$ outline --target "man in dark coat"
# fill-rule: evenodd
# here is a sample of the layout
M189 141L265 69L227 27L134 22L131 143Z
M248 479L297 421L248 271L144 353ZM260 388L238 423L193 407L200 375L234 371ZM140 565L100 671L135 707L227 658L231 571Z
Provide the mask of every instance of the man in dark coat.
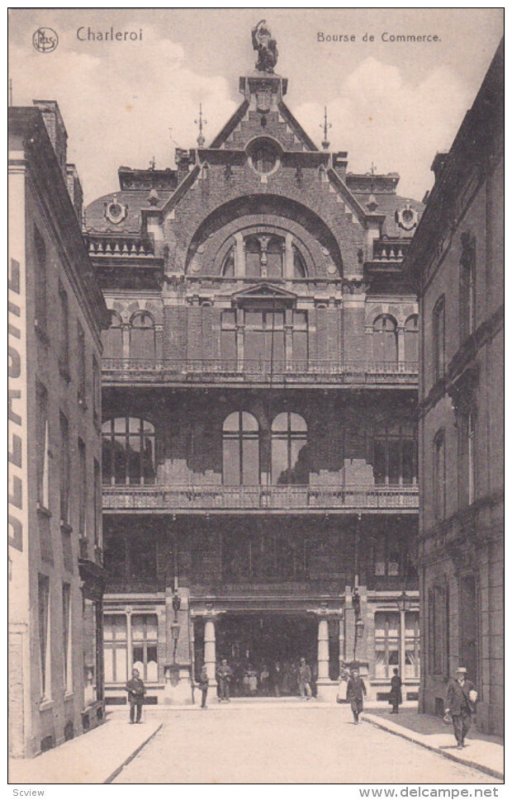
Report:
M392 708L391 714L399 714L399 706L402 702L402 690L401 692L402 682L397 668L393 668L393 676L391 679L391 688L388 701Z
M359 675L359 671L356 667L351 670L351 675L347 683L347 700L350 704L354 719L354 723L358 725L359 715L363 709L363 698L366 694L366 688L364 682Z
M208 692L209 682L206 665L203 665L200 674L197 686L201 691L201 708L206 710L207 706L206 704Z
M477 698L477 693L474 684L467 679L467 670L463 667L459 667L455 673L455 677L451 679L448 686L445 713L451 715L453 724L454 733L457 743L457 749L462 749L464 746L464 740L471 726L472 719L472 715L475 711L475 705Z
M217 671L217 675L219 694L219 702L225 701L226 702L230 702L230 685L232 677L232 669L228 664L226 659L222 659L221 664Z
M141 722L141 718L143 699L146 692L145 686L142 680L137 669L132 669L132 677L127 683L125 688L128 692L128 700L130 707L130 724Z

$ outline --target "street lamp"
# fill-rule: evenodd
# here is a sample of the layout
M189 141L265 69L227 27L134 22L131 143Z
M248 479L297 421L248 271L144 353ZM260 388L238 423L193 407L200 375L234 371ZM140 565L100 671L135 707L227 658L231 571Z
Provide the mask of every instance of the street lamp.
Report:
M403 683L405 679L406 643L406 638L405 615L411 601L404 589L396 601L399 612L400 620L400 660L399 664L400 670L400 677Z
M176 653L180 632L180 624L177 622L172 622L171 625L171 636L173 643L173 665L177 664L176 663Z

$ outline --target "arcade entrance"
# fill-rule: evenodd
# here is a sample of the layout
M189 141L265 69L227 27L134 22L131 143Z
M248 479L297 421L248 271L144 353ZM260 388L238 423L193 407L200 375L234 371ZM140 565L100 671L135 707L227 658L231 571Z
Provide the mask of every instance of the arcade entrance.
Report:
M314 682L316 674L318 621L314 618L303 615L247 612L243 614L229 613L222 616L216 626L216 648L217 664L225 657L233 671L231 694L235 697L277 697L299 695L297 670L300 657L304 656L311 668ZM197 630L195 642L196 650L196 666L202 663L203 638Z

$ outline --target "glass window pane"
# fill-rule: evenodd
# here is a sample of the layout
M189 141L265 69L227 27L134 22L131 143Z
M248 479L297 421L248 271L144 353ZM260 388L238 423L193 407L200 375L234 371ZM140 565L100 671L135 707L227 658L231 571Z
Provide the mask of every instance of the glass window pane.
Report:
M115 433L119 433L124 432L126 431L127 421L126 423L126 418L122 417L118 417L113 420L113 429Z
M243 431L258 431L258 423L256 419L253 415L248 412L242 412L242 427Z
M400 441L397 439L388 439L388 478L390 484L398 484L400 476Z
M243 441L243 485L258 485L260 476L259 473L259 443L257 439L247 439Z
M374 442L374 462L373 466L374 474L374 479L376 484L382 484L386 482L386 454L385 441L377 439Z
M415 458L415 449L416 449L414 440L409 440L405 439L402 444L402 479L405 484L411 484L416 479Z
M249 330L246 327L244 341L244 359L261 361L265 359L266 353L266 335L265 331Z
M157 626L157 615L146 615L146 624L147 640L156 640L158 635ZM149 654L149 647L148 652ZM156 654L155 659L156 661Z
M227 416L223 424L223 432L235 432L239 431L240 427L240 417L239 412L233 412Z
M131 618L132 639L136 640L144 638L144 615L133 614Z
M114 664L115 675L114 680L118 682L122 682L127 680L128 675L127 654L126 648L116 647L115 653Z
M227 361L231 361L236 364L237 355L236 330L221 330L221 358Z
M287 484L291 482L291 478L288 467L288 443L287 439L279 438L273 438L272 443L272 484Z
M286 412L284 412L277 415L274 419L272 423L272 431L286 431L288 427L288 416Z
M226 485L239 485L241 482L240 467L240 456L239 443L238 439L224 439L223 446L223 483Z
M114 629L114 638L117 640L122 641L126 640L127 634L126 617L123 615L113 615Z
M305 421L302 416L295 413L290 413L290 429L294 432L307 432L307 426Z
M107 683L114 681L114 669L113 652L111 646L105 646L104 651L104 676Z

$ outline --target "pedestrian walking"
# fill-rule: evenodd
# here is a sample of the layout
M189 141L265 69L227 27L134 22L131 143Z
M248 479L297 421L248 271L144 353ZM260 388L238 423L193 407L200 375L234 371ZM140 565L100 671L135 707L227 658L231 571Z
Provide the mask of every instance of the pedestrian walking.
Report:
M399 707L402 703L402 681L397 668L393 668L393 676L391 679L391 688L388 701L392 707L391 714L399 714Z
M207 699L209 684L209 682L206 665L203 665L200 674L197 686L201 691L201 709L207 709Z
M311 687L312 675L310 666L306 662L305 658L301 656L298 669L298 679L299 693L302 698L306 697L307 700L310 700L312 696L312 691Z
M353 668L347 683L347 700L350 704L354 719L354 723L358 724L359 720L359 716L363 709L363 698L366 694L366 687L363 680L359 675L359 671L357 668Z
M475 711L475 705L478 699L478 694L473 683L467 679L467 670L463 667L459 667L455 673L455 677L450 680L447 691L447 698L445 714L451 714L455 738L457 742L457 749L462 749L465 745L465 739L470 729L472 721L472 716Z
M232 677L232 669L228 664L227 659L223 658L221 664L217 671L217 676L219 691L219 702L230 702L230 685Z
M143 701L146 690L144 683L140 677L139 671L135 667L132 671L132 677L126 684L125 689L128 693L128 700L130 708L129 717L130 724L141 722L141 718Z

